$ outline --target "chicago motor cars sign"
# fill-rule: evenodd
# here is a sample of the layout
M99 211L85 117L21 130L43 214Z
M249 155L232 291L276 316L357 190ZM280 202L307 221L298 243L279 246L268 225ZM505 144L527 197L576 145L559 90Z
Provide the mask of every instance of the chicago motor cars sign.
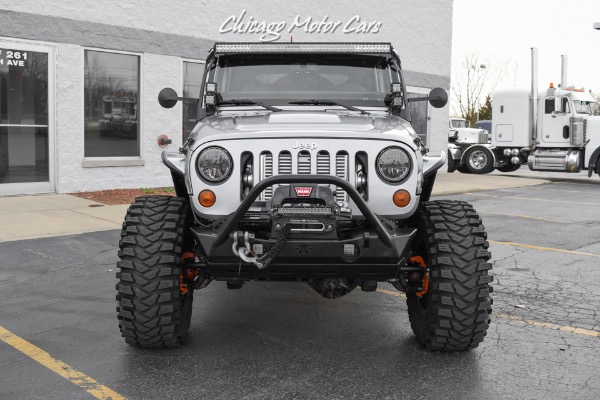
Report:
M257 20L252 16L246 16L247 12L244 8L238 16L232 15L226 18L219 28L221 34L231 33L238 34L260 34L259 39L264 42L268 42L277 40L281 38L281 34L285 31L291 35L296 30L304 31L305 33L330 34L340 31L345 34L377 34L380 30L382 25L382 21L364 21L358 14L346 20L330 20L328 14L320 19L316 19L310 16L306 17L296 15L292 21L276 21L270 22Z

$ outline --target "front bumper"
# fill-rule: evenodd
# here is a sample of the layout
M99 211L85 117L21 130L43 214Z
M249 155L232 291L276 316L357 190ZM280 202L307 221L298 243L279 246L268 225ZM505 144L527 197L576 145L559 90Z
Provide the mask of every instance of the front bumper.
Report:
M306 279L320 277L354 277L373 280L386 280L397 276L399 267L405 262L406 253L416 232L409 228L397 228L395 222L381 218L372 212L362 197L354 187L344 180L331 175L279 175L265 179L252 188L235 212L209 227L193 227L192 232L198 244L210 275L218 279L247 279L254 278L277 279ZM310 184L310 183L335 185L344 189L355 203L367 221L369 226L340 232L335 239L325 238L318 234L296 238L292 235L284 244L280 251L266 269L260 270L252 264L241 262L232 250L240 221L264 189L272 185L285 184ZM276 239L258 236L251 239L250 245L261 245L265 252L275 245ZM354 249L349 255L348 248Z

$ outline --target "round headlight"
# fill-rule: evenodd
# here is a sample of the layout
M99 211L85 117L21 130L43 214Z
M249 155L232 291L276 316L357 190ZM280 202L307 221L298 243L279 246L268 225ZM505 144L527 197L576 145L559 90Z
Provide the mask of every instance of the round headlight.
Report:
M384 180L393 183L398 183L407 177L411 169L411 160L408 154L403 150L397 147L389 147L380 152L376 161L376 169L379 176Z
M198 157L197 166L198 166L198 170L202 178L210 182L220 182L226 180L231 174L233 166L232 160L227 151L219 147L208 147L202 151Z

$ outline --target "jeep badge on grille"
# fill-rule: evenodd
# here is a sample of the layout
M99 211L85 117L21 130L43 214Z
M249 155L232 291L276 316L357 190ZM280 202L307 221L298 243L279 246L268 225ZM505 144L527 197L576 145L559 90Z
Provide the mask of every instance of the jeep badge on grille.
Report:
M296 194L299 197L310 197L310 196L312 192L312 187L294 187Z
M307 142L305 143L297 141L296 142L292 147L293 149L308 150L314 150L317 148L317 144L314 142Z

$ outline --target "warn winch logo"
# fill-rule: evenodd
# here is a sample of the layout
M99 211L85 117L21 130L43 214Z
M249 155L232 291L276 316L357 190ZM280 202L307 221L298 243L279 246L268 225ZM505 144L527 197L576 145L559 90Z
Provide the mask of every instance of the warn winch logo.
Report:
M312 191L312 187L296 187L294 188L297 196L300 197L308 197L311 195Z

